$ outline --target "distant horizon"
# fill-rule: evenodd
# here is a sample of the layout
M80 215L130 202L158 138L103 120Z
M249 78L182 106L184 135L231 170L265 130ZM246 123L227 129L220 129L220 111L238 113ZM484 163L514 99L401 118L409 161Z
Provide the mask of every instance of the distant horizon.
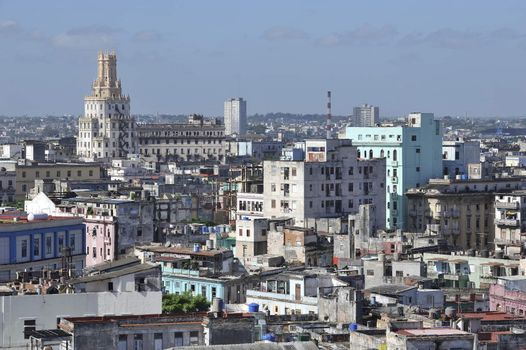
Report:
M440 115L434 114L435 118L441 119L446 118L471 119L479 120L482 119L486 120L495 119L512 120L526 118L526 115L522 116L482 116L448 115ZM166 113L131 113L132 116L139 117L147 117L145 116L154 117L186 117L193 114L202 115L207 118L218 118L222 119L225 117L221 115L208 115L200 113L194 113L184 114L178 113L174 114ZM8 115L0 113L0 118L58 118L62 117L77 118L81 115L65 114L60 114L52 115L54 114L36 115ZM263 116L265 117L272 114L287 114L295 117L306 116L325 117L327 114L313 113L303 113L281 112L269 112L265 113L248 114L247 118L251 119L258 116ZM404 115L394 116L380 116L380 120L390 120L404 118L410 113L414 113L414 111ZM350 115L331 115L332 118L350 118ZM434 113L432 112L424 112L427 113Z

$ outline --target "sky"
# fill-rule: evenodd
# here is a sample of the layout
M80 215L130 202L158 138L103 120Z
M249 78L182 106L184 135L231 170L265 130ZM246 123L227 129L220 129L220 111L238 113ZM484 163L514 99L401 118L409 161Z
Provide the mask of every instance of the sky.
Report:
M401 116L413 111L434 112L436 116L506 117L526 115L526 1L446 0L385 0L381 1L321 0L234 0L142 1L0 0L0 115L80 115L83 109L83 98L90 93L91 83L96 77L96 59L98 50L115 50L118 58L118 71L124 93L131 96L133 114L198 114L222 116L224 99L241 96L247 100L248 114L275 112L304 113L326 113L326 90L332 90L333 115L350 115L353 107L365 103L379 106L381 116Z

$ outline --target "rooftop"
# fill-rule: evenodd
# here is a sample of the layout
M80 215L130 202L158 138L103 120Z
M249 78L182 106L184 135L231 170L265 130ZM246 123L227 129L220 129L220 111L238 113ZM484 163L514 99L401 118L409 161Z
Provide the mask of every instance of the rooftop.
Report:
M487 312L478 312L466 313L458 314L459 318L474 319L479 319L482 321L499 321L520 320L526 320L526 317L517 316L512 314L508 314L504 312L494 311L489 311Z
M398 334L406 336L413 336L417 337L426 336L469 336L473 337L475 336L471 333L456 329L450 328L424 328L420 329L404 329L395 332Z
M154 246L141 246L135 248L137 249L162 254L180 254L189 255L210 257L214 257L226 253L232 253L232 251L227 249L202 250L195 252L192 248L182 247L176 247Z
M145 264L140 264L105 273L98 274L80 277L70 281L71 284L89 283L91 282L102 281L124 276L137 273L146 271L158 268L158 265L153 264L149 263L143 263Z

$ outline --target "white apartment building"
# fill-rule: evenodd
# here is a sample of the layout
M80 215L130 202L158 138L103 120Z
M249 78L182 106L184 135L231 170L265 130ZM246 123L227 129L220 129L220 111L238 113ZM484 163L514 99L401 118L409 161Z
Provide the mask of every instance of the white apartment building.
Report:
M110 315L133 315L156 314L161 313L161 302L162 292L114 292L77 293L73 294L52 294L0 296L0 312L2 316L0 320L0 349L27 349L29 342L28 332L32 330L43 330L56 329L59 318L64 317L100 317Z
M497 193L495 196L495 217L494 221L495 227L495 249L510 257L516 257L522 254L526 243L526 237L521 233L526 231L526 191L522 190L518 190L511 193Z
M232 98L224 101L224 111L225 135L231 135L235 134L240 135L246 134L247 130L247 122L246 101L242 98Z
M374 204L378 207L376 222L385 223L385 158L358 159L357 148L353 146L350 140L337 139L327 140L306 140L303 144L303 150L297 148L292 151L284 149L282 160L264 162L264 201L263 208L264 216L269 218L288 217L294 218L296 226L308 227L310 221L322 218L329 218L346 217L357 212L360 204Z
M77 143L77 154L79 158L86 161L105 160L113 158L122 158L137 151L137 145L135 139L135 122L130 113L130 97L122 94L121 81L117 79L117 59L114 53L107 54L100 52L98 56L98 75L92 87L92 93L84 99L85 108L83 117L79 118L79 127Z
M458 137L456 140L444 140L442 145L443 171L443 175L455 180L457 176L468 178L468 164L480 164L480 160L481 150L479 141L465 141Z
M351 122L353 127L371 127L376 126L379 122L379 107L372 106L367 104L361 105L363 106L353 108L353 113Z

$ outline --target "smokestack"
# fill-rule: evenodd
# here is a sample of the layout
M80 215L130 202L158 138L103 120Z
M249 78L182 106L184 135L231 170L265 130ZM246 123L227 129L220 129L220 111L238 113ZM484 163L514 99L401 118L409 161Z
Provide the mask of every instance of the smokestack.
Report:
M326 125L327 139L330 139L331 137L331 91L327 91L327 116Z

